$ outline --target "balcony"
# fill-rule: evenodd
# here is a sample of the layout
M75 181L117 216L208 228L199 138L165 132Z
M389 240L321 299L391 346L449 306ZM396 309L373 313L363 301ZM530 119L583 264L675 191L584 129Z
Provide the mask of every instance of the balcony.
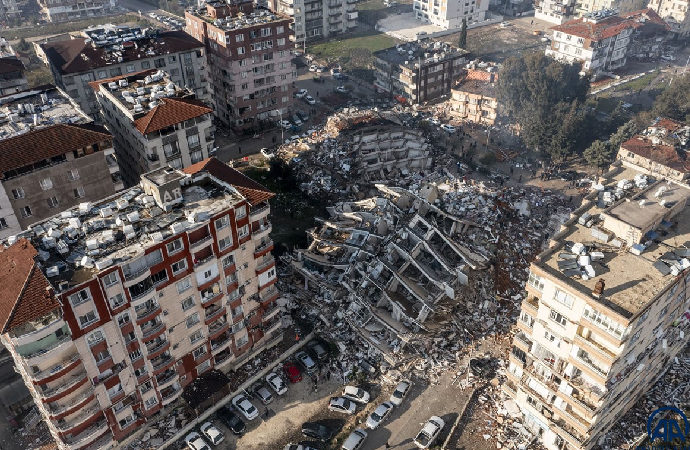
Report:
M231 339L231 334L229 333L225 333L227 334L223 335L217 339L211 341L211 348L212 352L219 349L228 344Z
M232 360L232 358L234 355L230 349L229 348L227 349L222 351L215 355L214 359L215 361L215 365L216 367Z
M89 444L106 432L109 431L108 421L104 419L95 423L78 434L76 435L65 438L65 442L69 447L71 449L79 449Z
M49 369L44 370L37 373L32 374L32 377L35 383L40 384L40 382L49 378L54 377L58 377L65 374L79 365L81 361L79 354L75 354L67 360L65 360Z
M83 369L72 375L60 378L61 384L51 389L40 392L41 397L48 402L54 401L85 384L88 380L88 376L85 370Z
M219 284L216 283L210 288L201 291L201 305L207 305L209 304L223 294L222 290Z
M268 212L270 207L267 203L257 208L253 208L250 212L250 219L252 222L258 220L259 220L261 215Z
M159 341L154 345L151 348L147 347L147 352L148 356L147 356L149 360L153 359L157 356L159 356L161 352L169 348L171 343L166 339L163 340Z
M521 348L526 352L530 352L529 351L532 345L532 341L528 338L526 336L523 332L520 332L515 335L515 342L514 340L515 345Z
M163 389L169 383L177 379L178 379L178 373L173 369L168 369L161 374L157 376L157 383L158 389Z
M558 422L551 422L550 425L556 432L560 436L567 441L576 448L581 447L585 439L582 439L577 436L577 432L570 427L562 421Z
M256 268L256 272L258 273L263 271L270 267L270 266L275 265L275 259L271 256L267 258L265 257L257 264Z
M207 325L211 323L215 320L219 318L226 313L226 309L227 308L215 305L213 305L205 310L205 316L204 323Z
M89 390L84 393L63 404L49 403L49 410L52 417L57 418L75 411L85 406L95 398L95 393Z
M153 335L159 331L161 331L165 326L165 324L161 321L158 322L152 325L142 327L143 339L145 339Z
M210 241L213 238L206 226L204 234L203 231L199 233L200 230L195 230L198 234L193 233L195 232L190 233L190 249L194 249L205 243Z
M279 293L279 292L275 285L271 285L271 286L261 291L260 291L259 295L261 303L263 303L271 301L278 297Z
M534 312L536 314L538 310L539 306L538 298L534 297L529 297L522 302L522 307L526 309L527 310Z
M228 329L230 325L225 318L221 320L218 320L209 326L209 338L212 339L217 335Z
M161 391L162 405L165 406L175 400L181 394L182 390L178 385L173 385Z
M96 405L87 409L76 416L67 420L66 423L57 426L58 430L62 432L68 432L73 429L81 425L89 419L102 412L98 405Z
M146 276L148 277L134 285L128 287L132 302L142 298L149 294L153 291L155 287L150 276ZM146 270L148 271L148 267Z
M65 334L45 347L24 357L27 364L32 365L39 365L41 361L45 361L51 357L59 355L63 351L73 345L71 337L69 334Z
M586 352L580 351L575 359L584 363L586 367L590 369L600 376L605 380L607 379L608 371L601 368L596 364Z
M59 329L64 327L65 323L59 313L54 312L44 316L41 320L29 322L18 327L11 332L10 337L15 346L21 346L38 341L54 333Z
M168 354L163 355L159 356L157 361L152 361L152 363L154 371L160 369L165 366L169 363L174 361L174 359Z
M277 318L264 324L264 334L268 335L280 329L282 322L280 318Z
M579 334L575 334L575 341L579 343L584 344L589 349L591 349L600 356L611 362L616 361L616 355L612 352L598 343L591 339L583 337Z
M272 227L270 223L265 223L260 225L252 227L252 233L254 238L256 239L260 239L266 236L272 231Z
M254 253L255 257L260 254L264 252L273 248L274 244L274 242L269 238L264 240L256 247L255 248Z
M275 302L272 302L263 312L263 320L268 320L275 316L276 313L280 310L280 306Z
M155 304L150 305L145 309L141 311L137 312L136 320L138 325L144 323L153 319L157 315L161 312L161 308L159 304L155 303Z

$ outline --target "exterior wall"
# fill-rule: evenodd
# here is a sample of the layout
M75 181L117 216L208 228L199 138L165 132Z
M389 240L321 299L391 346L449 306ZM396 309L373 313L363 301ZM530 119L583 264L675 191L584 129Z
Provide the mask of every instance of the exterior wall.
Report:
M463 0L414 0L413 5L414 12L417 19L436 25L445 29L452 29L461 27L463 18L466 19L467 25L480 22L485 21L490 1L486 0L470 0L467 2Z
M12 73L0 75L0 96L8 95L13 94L19 92L28 88L28 82L24 75L21 71L17 71Z
M545 54L558 60L570 63L576 61L581 62L584 71L592 71L595 75L620 68L627 63L627 54L633 30L629 28L625 28L616 36L599 41L595 41L557 31L553 33L553 37L550 48L547 48Z
M279 116L278 112L279 108L284 116L292 106L294 89L292 84L296 78L296 70L292 61L291 49L294 45L291 41L290 19L287 18L230 31L226 31L207 22L203 19L187 12L186 17L187 24L186 31L196 39L207 44L215 113L217 118L227 125L240 127L250 125L256 120L266 120ZM252 50L252 46L271 41L270 47ZM262 29L269 29L271 34L262 36Z
M663 164L658 163L629 151L622 146L620 147L617 157L626 167L631 167L648 174L661 177L672 180L679 183L685 182L690 178L690 174L678 171Z
M294 18L293 28L295 41L297 45L304 42L328 37L348 31L356 26L357 12L355 8L356 0L270 0L269 5L270 9L277 13Z
M482 95L460 90L452 89L450 103L452 113L463 119L477 123L481 123L489 125L493 125L496 119L498 106L497 99L492 97L486 97Z
M47 218L67 209L86 201L93 201L112 195L117 190L109 168L104 150L100 150L77 158L72 154L66 154L66 161L33 171L27 174L3 180L2 185L8 195L12 208L21 228L24 229L29 225ZM52 188L44 190L39 183L46 178L50 178L52 182ZM23 189L25 196L21 198L15 199L11 190L19 188ZM25 206L29 206L32 213L30 217L24 217L20 210ZM57 197L59 203L55 206L50 206L48 200L53 197ZM69 177L72 170L78 170L78 179L72 180ZM75 190L83 187L84 197L76 197ZM103 142L101 147L110 148L111 142Z
M688 0L649 0L648 7L656 11L671 27L671 31L680 35L681 36L686 36L690 35L690 16L688 13L688 8L689 4Z
M535 18L559 25L571 19L574 13L575 1L571 0L559 1L561 0L540 0L535 3Z
M150 69L158 68L167 72L175 84L188 87L194 91L197 98L204 100L210 100L206 75L206 58L203 48L194 51L180 52L154 56L133 61L114 64L80 73L61 74L58 67L50 66L56 84L78 103L83 112L93 117L98 117L99 107L94 91L88 83L97 80Z
M0 0L0 19L5 20L10 20L18 18L21 14L21 10L16 0Z
M0 240L4 240L9 236L18 234L21 230L21 227L12 207L12 204L1 182L0 184Z
M61 0L57 1L47 0L38 1L42 17L49 22L62 22L103 15L111 10L114 6L114 2L103 0L89 0L85 1L69 0Z

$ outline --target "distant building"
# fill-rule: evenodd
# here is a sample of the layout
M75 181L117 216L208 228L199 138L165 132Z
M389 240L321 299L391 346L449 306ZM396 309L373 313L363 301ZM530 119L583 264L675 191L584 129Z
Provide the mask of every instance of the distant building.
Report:
M18 92L28 88L28 83L24 74L25 68L23 64L8 42L4 38L0 37L0 96L6 95Z
M635 26L634 21L618 16L612 11L604 11L596 13L592 13L585 17L569 21L561 25L551 28L553 32L550 47L546 49L546 55L567 63L580 62L584 72L590 72L595 76L618 69L626 64L628 51Z
M667 22L671 28L671 31L683 37L690 35L690 15L688 12L690 5L690 0L649 0L648 7L653 10Z
M20 17L22 12L17 1L15 0L0 0L0 22L14 20Z
M622 14L622 17L633 21L634 31L628 52L629 58L633 58L646 62L652 59L660 57L663 53L665 43L672 37L671 28L658 14L651 9L645 9Z
M569 20L573 17L575 8L576 0L535 0L534 4L535 8L535 18L560 25Z
M294 18L294 39L297 46L301 45L306 41L326 38L345 33L357 26L358 13L355 6L358 0L270 0L269 7L274 13Z
M214 132L212 121L212 108L196 99L192 91L175 85L164 72L151 69L147 71L91 82L96 91L104 121L113 134L116 154L122 170L125 186L131 186L138 183L140 175L162 166L170 166L180 170L207 158L213 146Z
M45 86L0 98L0 239L15 235L32 224L46 219L78 204L111 195L122 188L119 169L112 145L112 138L105 128L93 125L91 119L78 109L64 93L51 86Z
M687 183L690 178L690 162L687 158L687 153L690 149L690 126L665 118L657 120L643 132L622 143L618 153L617 159L621 161L623 165L654 176L660 176L681 183Z
M578 0L575 7L575 14L579 17L586 16L587 14L604 10L614 10L622 15L631 11L638 10L646 6L646 0Z
M257 121L277 119L282 114L286 116L293 103L293 84L296 78L296 70L292 60L291 51L294 47L290 26L292 19L262 10L253 11L252 3L229 4L221 1L212 1L201 8L186 11L186 32L206 45L208 56L216 117L228 126L239 127L252 127Z
M460 83L451 89L451 97L450 102L451 114L461 119L477 123L488 125L493 125L497 117L498 104L495 84L499 75L495 72L489 72L485 70L473 69L468 69L465 76Z
M376 79L374 84L377 89L388 92L400 101L412 104L416 104L435 99L450 92L451 88L464 73L464 68L466 51L453 47L446 43L424 40L426 41L407 43L374 52L374 61Z
M162 69L169 73L175 84L192 89L199 99L206 100L210 98L206 76L206 58L203 44L181 31L145 31L138 28L118 27L108 25L89 29L82 32L83 37L62 41L43 43L40 47L45 56L57 85L77 101L84 112L96 118L100 109L93 90L88 83L94 81L149 69Z
M423 21L440 27L444 29L451 29L460 28L464 18L468 25L484 21L489 7L490 0L414 0L413 5L413 9L416 18Z
M50 22L63 22L95 17L104 15L110 12L115 6L115 0L93 0L77 3L72 0L37 0L41 15L44 19Z

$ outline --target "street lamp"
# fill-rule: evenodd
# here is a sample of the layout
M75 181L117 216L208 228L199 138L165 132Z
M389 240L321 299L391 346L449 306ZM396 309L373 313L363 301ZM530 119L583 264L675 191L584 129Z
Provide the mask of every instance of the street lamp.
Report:
M281 130L281 144L285 141L284 138L284 129L282 115L282 109L279 108L275 110L279 113L280 123L279 121L279 126Z

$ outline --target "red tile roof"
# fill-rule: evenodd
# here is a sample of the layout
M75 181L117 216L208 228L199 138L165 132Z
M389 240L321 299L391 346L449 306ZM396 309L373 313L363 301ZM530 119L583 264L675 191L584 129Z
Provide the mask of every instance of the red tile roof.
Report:
M673 146L661 144L653 144L651 140L641 135L637 135L621 144L621 148L657 163L683 173L690 173L690 163Z
M32 131L0 141L0 178L2 173L53 157L92 145L106 140L110 140L111 136L104 127L91 124L58 124Z
M669 132L673 132L685 126L681 123L668 118L661 118L654 124L651 126L654 127L663 128Z
M58 308L60 304L48 290L50 284L34 260L38 252L27 239L21 239L10 247L0 248L0 284L3 288L0 297L0 333L6 333L30 321L35 320Z
M635 28L645 27L649 25L653 25L668 31L672 28L652 9L649 8L622 14L622 17L633 20Z
M551 28L552 30L563 33L580 37L594 41L600 41L617 35L627 28L633 28L634 24L632 20L627 19L617 16L612 16L595 23L586 21L582 18L569 21L557 26Z
M103 47L96 47L86 42L86 37L46 43L41 45L51 65L55 67L57 71L63 74L81 73L98 68L104 68L112 63L112 55ZM161 56L165 57L170 53L186 51L202 48L203 44L183 31L168 31L160 33L156 38L137 40L137 47L132 47L121 50L123 62L155 58Z
M188 174L195 174L204 171L236 188L247 200L251 205L255 205L264 201L267 201L276 195L262 185L233 168L222 162L214 157L211 157L186 168L182 170Z
M146 134L161 130L181 122L207 114L214 111L203 102L199 100L188 98L161 98L158 105L149 111L146 115L134 120L134 125L142 134Z

